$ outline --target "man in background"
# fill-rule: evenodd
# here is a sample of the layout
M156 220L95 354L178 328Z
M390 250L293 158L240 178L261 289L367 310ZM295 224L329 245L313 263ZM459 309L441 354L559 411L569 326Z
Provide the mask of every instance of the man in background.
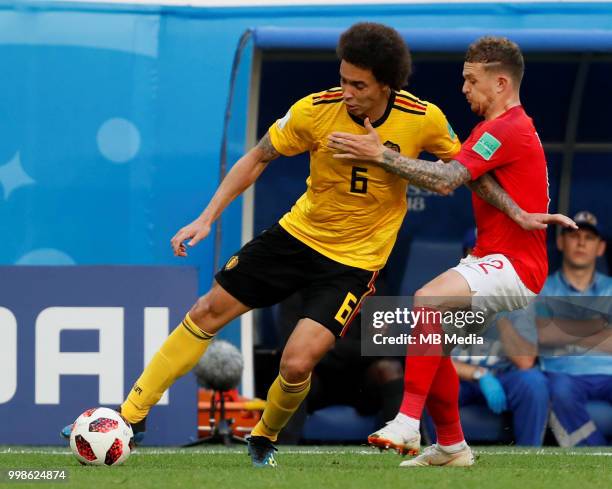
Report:
M612 352L611 343L612 329L609 324L612 317L612 278L596 271L596 260L605 254L606 243L596 216L587 211L581 211L574 218L579 230L563 229L557 239L557 246L563 256L561 268L548 278L535 307L540 347L540 362L549 382L551 401L550 426L561 447L607 445L607 440L594 423L586 408L587 401L597 400L610 402L610 416L612 416Z
M509 411L512 415L512 424L515 443L522 446L541 446L548 421L549 407L549 396L547 379L536 364L536 347L517 332L508 318L500 314L495 325L490 328L490 333L498 333L499 339L490 338L493 334L485 334L485 350L480 352L478 346L473 346L461 352L452 359L460 380L459 404L460 408L471 405L486 405L490 411L499 415ZM504 347L511 352L506 354Z

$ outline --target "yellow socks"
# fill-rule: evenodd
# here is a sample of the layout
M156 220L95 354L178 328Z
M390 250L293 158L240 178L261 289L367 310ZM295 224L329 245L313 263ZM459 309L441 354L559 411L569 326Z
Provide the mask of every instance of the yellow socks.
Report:
M190 371L204 353L214 336L204 332L195 324L187 314L181 324L170 334L134 385L127 398L121 407L121 414L131 423L135 423L145 418L151 407L157 403L165 391L180 377Z
M274 442L277 438L278 434L287 423L293 414L298 408L307 395L310 389L310 376L305 380L299 383L293 384L289 383L279 374L271 386L268 392L267 401L265 409L260 420L251 432L251 436L264 436Z

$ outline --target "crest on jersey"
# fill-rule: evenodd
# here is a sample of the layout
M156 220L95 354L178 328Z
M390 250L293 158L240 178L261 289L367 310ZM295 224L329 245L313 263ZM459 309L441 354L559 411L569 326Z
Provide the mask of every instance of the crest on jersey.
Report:
M236 267L239 261L239 258L236 256L232 256L227 262L224 268L227 271L232 269Z
M384 146L399 153L401 153L401 150L399 145L389 140L387 140L384 144Z

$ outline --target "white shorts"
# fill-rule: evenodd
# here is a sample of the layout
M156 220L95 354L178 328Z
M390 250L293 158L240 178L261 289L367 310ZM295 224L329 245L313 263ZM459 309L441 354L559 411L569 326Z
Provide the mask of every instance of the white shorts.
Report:
M503 254L492 254L480 258L470 255L460 261L459 265L452 268L464 277L473 293L473 307L484 311L488 318L492 318L494 314L505 311L511 311L527 307L537 295L526 287L516 272L510 261Z

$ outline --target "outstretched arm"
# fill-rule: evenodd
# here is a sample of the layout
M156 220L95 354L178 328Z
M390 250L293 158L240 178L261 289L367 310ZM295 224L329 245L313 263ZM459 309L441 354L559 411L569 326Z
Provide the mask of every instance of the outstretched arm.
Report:
M198 218L178 231L171 240L171 245L176 256L187 256L185 242L189 239L188 246L194 246L208 235L212 225L226 207L238 196L254 183L269 163L280 155L272 145L269 134L265 134L258 144L237 161L221 183L210 202Z
M476 180L469 181L465 184L472 191L478 195L487 202L505 213L515 221L524 212L505 191L499 184L492 175L486 173Z
M522 228L528 230L546 229L549 223L565 227L576 228L574 221L562 214L530 213L526 212L521 208L517 204L501 186L493 176L489 174L484 174L476 180L470 181L465 184L485 201L503 212Z

